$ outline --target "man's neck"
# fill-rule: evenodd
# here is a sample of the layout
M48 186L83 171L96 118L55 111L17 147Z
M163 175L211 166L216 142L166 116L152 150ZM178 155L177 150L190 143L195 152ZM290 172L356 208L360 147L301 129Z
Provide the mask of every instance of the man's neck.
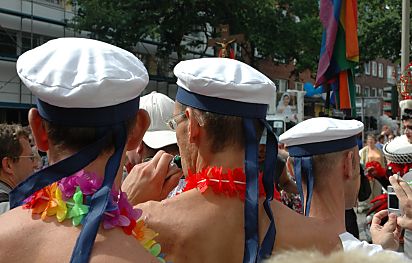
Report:
M92 172L96 173L99 177L104 178L106 164L110 156L109 154L101 154L91 163L82 169L86 170L84 171ZM55 152L51 150L48 155L49 160L49 164L51 165L68 157L75 153L72 152L59 152L59 154L52 154ZM120 189L121 180L122 176L122 168L125 163L125 158L121 158L122 162L119 167L119 168L114 184L116 188L116 189ZM123 152L123 157L125 156L125 152Z
M197 172L201 170L206 167L222 167L225 169L244 168L244 151L242 150L231 148L227 148L222 151L217 153L205 152L199 152L199 154L196 163L196 170Z
M6 180L6 178L0 177L0 184L4 185L5 187L10 188L11 191L14 187L15 187L17 186L13 184L10 180Z
M13 175L7 174L3 174L5 173L0 172L0 182L6 185L6 186L11 188L12 189L16 187L18 185L16 184L9 178Z
M321 183L321 189L314 189L311 204L310 213L310 217L313 217L325 220L334 224L335 224L338 229L338 231L343 232L345 231L345 199L343 187L339 186L341 182L336 181L331 178L325 179L325 181ZM323 178L332 174L330 173ZM306 192L305 195L306 198Z

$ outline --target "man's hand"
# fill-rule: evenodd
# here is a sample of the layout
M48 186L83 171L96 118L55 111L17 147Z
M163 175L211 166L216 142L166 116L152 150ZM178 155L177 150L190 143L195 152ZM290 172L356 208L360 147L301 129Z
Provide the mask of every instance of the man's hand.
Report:
M394 214L388 214L388 210L382 210L374 215L372 221L370 231L371 231L372 239L373 243L380 245L385 249L397 250L399 246L400 228L397 224L397 216ZM382 227L381 225L382 219L388 215L388 220Z
M171 190L176 187L182 175L181 169L170 169L170 163L173 157L173 156L162 151L158 151L152 160L134 166L122 184L122 190L127 193L128 199L133 206L150 200L159 201L165 199Z
M397 217L397 222L400 227L405 228L409 230L412 230L412 190L408 183L402 180L398 181L398 180L395 176L391 176L390 175L389 180L399 200L400 209L402 212L402 216Z

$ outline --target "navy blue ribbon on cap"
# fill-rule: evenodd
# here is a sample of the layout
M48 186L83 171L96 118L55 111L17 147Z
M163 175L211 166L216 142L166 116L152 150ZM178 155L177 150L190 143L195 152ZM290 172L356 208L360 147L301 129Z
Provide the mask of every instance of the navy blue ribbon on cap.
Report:
M74 263L79 262L88 262L100 224L104 212L108 203L111 190L121 162L122 155L126 140L126 128L124 123L114 126L116 136L115 137L115 151L106 164L105 171L105 176L101 188L93 194L91 201L89 212L84 220L82 230L76 242L70 262Z
M335 140L326 141L311 143L296 145L288 146L288 152L291 157L297 157L310 156L329 153L343 151L351 148L357 145L357 135Z
M35 173L22 182L10 192L10 208L12 209L23 204L23 201L36 192L49 185L73 174L77 172L95 160L103 148L107 143L110 133L107 133L94 143L85 147L76 154L47 167Z
M255 127L254 126L254 120L245 118L243 121L243 128L244 126L246 144L245 151L245 162L244 160L246 179L245 204L244 214L245 218L245 245L243 262L257 262L257 260L259 249L258 222L259 205L258 201L259 201L258 165L258 150Z
M136 97L128 101L112 106L96 108L64 108L52 105L39 99L37 101L37 106L41 117L49 121L60 125L80 127L90 127L109 126L116 123L119 123L125 120L132 118L139 106L140 97Z
M198 109L205 111L212 112L224 115L228 115L241 117L248 118L257 118L262 119L266 118L266 114L268 106L265 104L250 103L235 101L227 99L217 98L194 93L178 86L178 90L176 96L176 100L181 103L192 107Z
M245 133L245 167L246 181L245 204L245 245L243 262L254 262L269 257L273 249L276 232L273 215L270 206L270 202L273 198L274 192L274 175L277 153L277 146L275 136L271 128L265 120L268 105L264 104L242 102L207 96L191 92L179 86L176 96L176 101L188 106L205 111L211 112L224 115L243 117L243 126ZM259 246L258 223L259 190L258 177L258 141L256 137L255 122L256 118L265 124L265 126L269 127L268 132L266 149L270 149L266 152L265 169L263 178L263 182L266 194L266 198L264 202L264 208L270 220L271 221L261 247Z
M259 260L268 259L271 255L273 250L276 234L276 230L274 218L270 203L273 199L274 195L275 185L277 185L279 181L279 177L275 174L276 166L276 160L278 153L278 147L277 140L272 128L266 120L261 120L265 126L267 130L266 147L264 168L264 172L262 180L264 188L266 195L263 205L266 212L270 220L267 232L263 240L261 248L259 252Z
M309 216L311 204L312 196L313 196L314 178L312 162L312 156L306 157L294 157L294 163L295 177L298 190L302 203L305 201L304 196L302 183L303 177L305 177L307 185L306 191L307 189L306 200L304 210L304 215Z

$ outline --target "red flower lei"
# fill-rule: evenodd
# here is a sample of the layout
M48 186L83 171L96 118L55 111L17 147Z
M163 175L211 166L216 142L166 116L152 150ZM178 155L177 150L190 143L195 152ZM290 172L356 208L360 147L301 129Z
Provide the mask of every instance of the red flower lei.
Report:
M186 185L183 192L196 188L203 194L209 187L212 188L213 192L217 194L223 194L229 197L233 197L238 196L243 202L245 198L246 184L246 176L241 168L236 168L232 170L228 168L227 173L223 173L223 168L213 167L203 168L199 173L192 173L189 169L186 179ZM260 171L259 176L259 197L265 196L265 193L262 181L262 174ZM275 188L274 199L280 200L280 196L279 192Z
M402 176L407 173L408 173L411 168L412 170L412 163L399 164L397 163L389 163L387 166L392 168L392 174L397 174L399 172L401 176Z
M412 163L406 163L402 164L394 163L388 163L390 164L386 165L392 169L391 174L395 174L399 173L401 177L412 169ZM386 178L388 177L386 170L381 166L379 162L373 161L366 163L365 168L374 168L376 172L376 176Z

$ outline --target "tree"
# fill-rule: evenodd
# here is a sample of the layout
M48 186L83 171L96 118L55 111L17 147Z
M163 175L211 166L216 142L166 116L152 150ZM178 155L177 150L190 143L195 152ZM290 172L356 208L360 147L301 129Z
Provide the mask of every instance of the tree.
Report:
M268 58L285 63L295 62L298 70L308 69L315 70L319 54L321 34L321 27L318 17L318 5L317 1L297 0L229 0L224 1L212 0L178 0L170 1L148 0L79 0L79 11L74 21L75 26L79 29L90 31L92 37L132 50L139 41L150 38L160 43L157 50L157 57L168 57L172 52L176 52L179 60L188 52L195 47L204 47L204 53L207 47L207 39L219 36L215 31L210 31L210 28L217 28L221 24L229 24L231 33L236 34L243 33L247 42L242 47L252 64L255 60L255 47L263 58ZM204 36L195 38L190 36Z
M366 62L378 58L383 58L391 60L393 62L397 61L400 57L401 41L401 25L402 1L396 0L358 0L358 6L359 28L358 32L359 36L360 56L361 61Z

